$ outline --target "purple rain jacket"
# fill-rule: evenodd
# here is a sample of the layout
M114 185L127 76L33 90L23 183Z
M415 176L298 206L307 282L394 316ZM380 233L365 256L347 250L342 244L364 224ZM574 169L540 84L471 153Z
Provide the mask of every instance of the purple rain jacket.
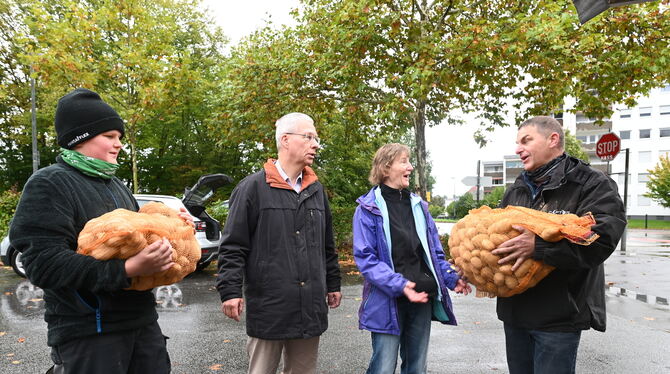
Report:
M403 289L408 280L400 274L395 272L391 254L390 225L388 221L388 211L379 187L374 187L366 194L357 199L358 206L353 217L353 249L355 261L364 279L364 286L362 300L359 310L359 328L373 332L400 335L400 330L397 317L397 298L403 295ZM433 319L449 325L457 325L447 288L453 290L459 278L455 269L446 261L436 226L428 210L428 204L412 193L411 203L416 229L426 255L425 259L438 284L438 296L432 300Z

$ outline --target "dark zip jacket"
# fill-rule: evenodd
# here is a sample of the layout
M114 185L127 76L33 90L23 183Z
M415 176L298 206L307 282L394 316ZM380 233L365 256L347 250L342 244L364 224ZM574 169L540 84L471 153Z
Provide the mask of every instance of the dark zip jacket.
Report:
M248 336L264 339L294 339L320 336L327 328L327 293L340 291L340 274L334 244L329 205L323 187L312 170L308 167L303 170L302 190L298 194L282 178L270 159L262 170L245 178L237 185L230 198L230 210L224 227L219 256L219 273L216 285L222 301L242 297L243 284L246 303L246 327Z
M614 250L622 235L626 224L623 204L614 181L601 172L592 168L578 159L569 156L552 173L550 181L533 200L531 189L521 174L506 192L501 203L502 208L508 205L524 206L551 213L566 214L571 213L581 216L589 212L595 217L596 223L591 229L601 236L589 246L578 245L565 240L554 243L547 242L536 236L534 258L557 268L534 287L520 294L510 297L497 299L497 311L499 319L518 328L566 332L592 329L604 331L606 327L604 268L603 263Z
M59 156L56 164L41 169L30 177L25 186L10 228L11 245L21 252L27 276L32 283L44 290L45 310L45 320L48 325L48 345L55 346L80 337L139 328L150 324L157 320L154 295L151 291L127 291L123 289L130 286L130 280L126 277L124 260L101 261L76 253L78 235L88 221L117 208L138 211L137 203L129 190L116 177L109 180L87 176L62 161Z

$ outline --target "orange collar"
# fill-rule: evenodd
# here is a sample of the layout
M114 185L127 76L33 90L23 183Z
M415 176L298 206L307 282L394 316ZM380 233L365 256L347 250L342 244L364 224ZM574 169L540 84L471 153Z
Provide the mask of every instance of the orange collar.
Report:
M282 178L277 169L275 163L275 159L269 158L264 165L264 169L266 174L266 181L271 187L278 188L293 190L293 188ZM314 171L309 167L306 166L302 172L302 178L301 191L318 180L318 178Z

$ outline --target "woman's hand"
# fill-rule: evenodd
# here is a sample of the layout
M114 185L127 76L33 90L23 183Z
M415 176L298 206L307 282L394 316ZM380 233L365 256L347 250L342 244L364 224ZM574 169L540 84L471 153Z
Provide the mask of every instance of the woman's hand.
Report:
M404 295L407 297L410 302L417 303L424 303L428 302L428 294L425 292L416 292L414 289L416 285L414 282L408 281L405 286L403 290Z
M468 295L472 290L471 291L471 286L462 279L458 279L456 286L454 288L454 292L459 293L464 295Z

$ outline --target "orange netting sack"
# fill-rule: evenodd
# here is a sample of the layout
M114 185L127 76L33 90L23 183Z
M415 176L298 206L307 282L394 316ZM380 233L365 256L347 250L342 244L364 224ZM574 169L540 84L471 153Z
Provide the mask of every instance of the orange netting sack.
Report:
M132 278L130 290L147 290L157 286L176 283L195 270L201 255L200 247L195 237L193 227L182 220L176 211L159 202L150 202L141 207L139 213L123 209L118 209L91 220L85 225L78 238L78 253L91 256L99 260L118 259L126 259L136 254L148 245L164 237L168 239L173 249L172 257L174 264L168 270L147 276L140 276Z
M477 289L477 296L507 297L521 293L534 286L555 268L535 259L526 259L513 273L512 268L513 263L498 264L500 257L490 253L502 243L521 234L511 226L516 225L522 226L549 242L555 242L565 238L571 242L587 246L600 237L589 229L596 221L590 213L580 217L573 214L553 214L516 206L509 206L503 209L492 209L487 206L472 210L453 227L448 243L452 258L468 279Z

